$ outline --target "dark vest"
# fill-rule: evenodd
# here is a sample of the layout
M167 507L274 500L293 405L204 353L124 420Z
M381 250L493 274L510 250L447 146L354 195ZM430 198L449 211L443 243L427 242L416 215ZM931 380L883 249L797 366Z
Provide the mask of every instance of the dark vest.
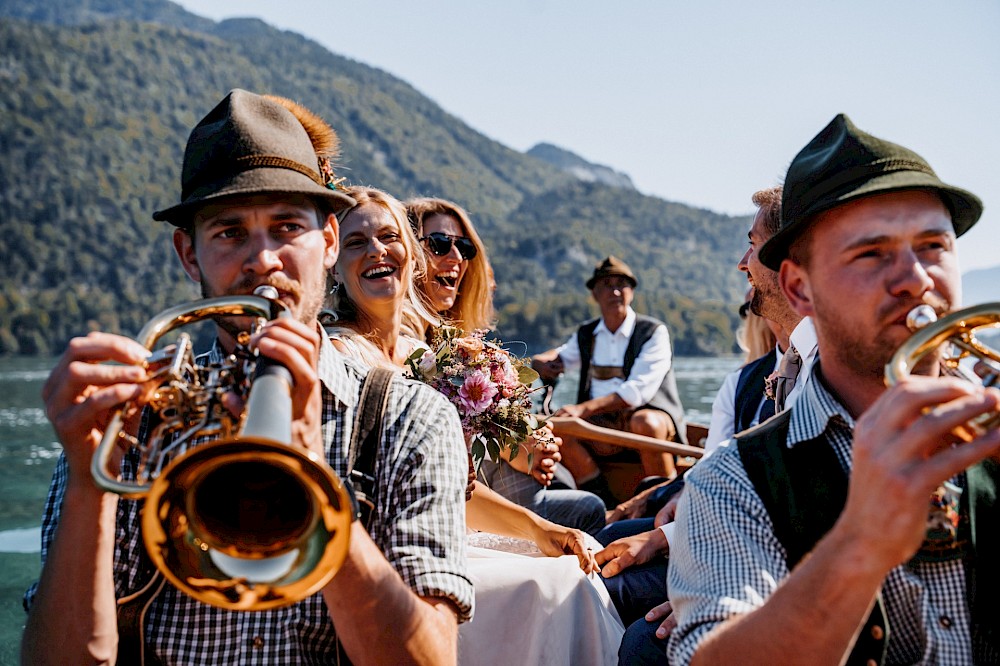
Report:
M765 379L775 367L777 350L773 349L769 353L745 365L741 370L735 391L734 412L734 432L739 433L748 428L752 424L760 406L765 387Z
M790 571L834 525L847 501L848 481L833 449L823 437L802 442L791 448L786 445L791 409L736 439L743 464L775 527L775 534L786 550ZM1000 483L1000 465L994 460L987 460L967 470L961 510L970 520L963 521L969 546L965 564L973 641L973 657L976 664L995 664L1000 658L1000 610L997 605L1000 593L1000 504L997 500L997 490ZM884 663L889 632L883 603L880 594L846 664Z
M673 367L671 364L657 392L649 402L637 409L651 408L666 412L671 418L677 431L677 441L687 444L683 407L679 398ZM580 326L577 336L581 357L580 379L577 397L577 404L591 399L591 385L590 368L594 345L594 332L601 320L599 318L587 322ZM628 377L635 362L643 346L652 336L658 326L665 326L658 320L642 315L637 315L635 326L626 348L622 372Z

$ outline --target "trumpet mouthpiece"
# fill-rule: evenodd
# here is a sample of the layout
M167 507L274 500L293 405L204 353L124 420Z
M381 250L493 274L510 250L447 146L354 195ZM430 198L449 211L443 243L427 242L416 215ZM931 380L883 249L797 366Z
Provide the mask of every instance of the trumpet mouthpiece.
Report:
M906 320L906 324L911 331L916 331L923 328L928 325L935 322L938 318L936 313L931 305L923 304L912 309L908 314Z
M259 296L273 300L277 300L279 296L278 290L274 287L270 285L261 285L253 290L254 295Z

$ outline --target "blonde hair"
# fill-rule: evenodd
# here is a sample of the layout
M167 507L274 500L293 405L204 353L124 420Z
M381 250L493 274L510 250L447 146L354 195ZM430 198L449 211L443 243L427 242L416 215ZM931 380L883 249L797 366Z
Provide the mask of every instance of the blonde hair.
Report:
M487 255L486 248L465 210L455 203L437 198L414 198L405 203L411 226L419 239L424 236L424 221L430 216L438 214L452 217L459 222L465 235L470 239L477 251L476 256L470 259L453 306L441 314L455 325L468 331L494 328L496 315L493 304L493 293L495 289L494 274ZM419 283L421 291L425 288L422 279Z
M406 254L406 259L403 266L403 281L406 290L403 302L403 322L419 322L423 328L439 325L439 319L431 310L422 291L416 287L426 273L426 258L409 224L404 205L386 192L367 186L349 186L343 191L355 200L356 204L338 214L338 221L342 224L351 213L365 205L375 205L387 211L395 222ZM365 337L373 332L373 324L361 305L353 300L343 286L333 292L331 307L337 321L330 333L347 336L352 332Z
M737 331L736 335L738 344L745 353L745 363L755 360L775 349L777 341L765 318L755 314L747 308L745 319Z

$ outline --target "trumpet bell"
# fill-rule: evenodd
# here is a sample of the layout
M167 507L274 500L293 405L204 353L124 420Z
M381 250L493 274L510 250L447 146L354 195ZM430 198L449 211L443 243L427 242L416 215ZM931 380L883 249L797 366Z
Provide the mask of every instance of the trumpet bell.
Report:
M176 588L202 602L230 610L264 610L292 604L320 590L336 573L346 558L355 511L352 495L322 457L293 444L291 390L293 379L287 368L259 356L248 346L252 336L268 320L291 316L273 287L261 286L253 296L226 296L177 306L162 312L144 326L138 339L151 353L146 363L149 389L142 400L150 429L142 441L125 431L123 415L135 413L138 400L117 408L92 459L91 473L98 488L132 499L145 500L141 518L144 544L153 564ZM164 334L198 321L234 317L250 329L237 331L235 349L221 362L195 356L189 334L181 332L175 344L156 348ZM128 481L118 478L117 461L126 446L132 448ZM225 406L229 395L245 400L241 415L235 415Z
M346 557L353 514L351 497L343 483L315 454L280 443L254 438L207 443L192 449L171 463L150 486L142 516L144 542L153 564L181 591L202 602L229 610L264 610L288 605L319 591L336 574Z

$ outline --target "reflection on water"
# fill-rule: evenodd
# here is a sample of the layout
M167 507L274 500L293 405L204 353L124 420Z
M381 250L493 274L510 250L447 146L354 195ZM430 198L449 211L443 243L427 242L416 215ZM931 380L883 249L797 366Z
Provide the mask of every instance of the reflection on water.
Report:
M61 448L55 440L53 431L45 416L40 395L42 386L55 360L51 359L0 359L0 531L38 526L50 477ZM23 535L17 535L8 538L19 540L24 539Z
M49 359L16 359L0 359L0 552L25 552L22 548L37 549L37 531L32 531L39 523L45 497L52 471L61 449L45 416L40 397L41 388L55 360ZM705 424L709 421L712 400L725 375L740 364L736 356L719 358L676 358L675 369L679 389L689 420ZM576 377L567 376L558 386L554 398L555 406L575 401Z
M0 531L0 553L29 553L38 552L41 536L41 527L28 528Z

